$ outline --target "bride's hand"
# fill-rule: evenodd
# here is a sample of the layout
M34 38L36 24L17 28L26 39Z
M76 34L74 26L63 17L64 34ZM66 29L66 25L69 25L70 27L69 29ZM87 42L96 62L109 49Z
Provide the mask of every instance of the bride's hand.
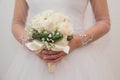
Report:
M38 54L37 55L46 62L49 63L55 63L61 61L67 54L65 52L61 51L54 51L43 49L45 50L43 50ZM78 35L74 35L73 39L69 42L70 50L70 52L82 45L80 36Z
M67 54L62 51L56 51L46 50L42 50L40 54L37 55L46 62L49 63L55 63L61 61L66 55Z

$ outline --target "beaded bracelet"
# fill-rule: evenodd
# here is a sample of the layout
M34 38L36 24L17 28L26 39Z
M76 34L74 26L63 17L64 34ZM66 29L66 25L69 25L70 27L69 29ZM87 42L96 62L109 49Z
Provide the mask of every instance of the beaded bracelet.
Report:
M25 46L25 44L28 40L30 38L22 36L18 38L20 39L18 40L20 40L22 45Z
M83 33L79 34L79 36L80 36L82 40L81 39L82 43L82 46L86 45L91 41L93 40L93 36L88 36L87 34Z

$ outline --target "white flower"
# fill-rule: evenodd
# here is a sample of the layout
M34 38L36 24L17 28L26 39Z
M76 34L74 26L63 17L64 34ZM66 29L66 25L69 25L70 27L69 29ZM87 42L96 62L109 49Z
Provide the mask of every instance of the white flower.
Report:
M51 41L48 39L47 37L47 41Z
M56 34L58 35L61 34L57 32Z
M55 40L52 40L52 44L54 41Z
M51 38L52 36L53 35L49 34L48 37Z
M42 38L42 41L45 41L45 38Z
M54 36L56 30L58 30L57 34L56 32L57 35L61 34L63 35L63 39L62 39L55 43L56 44L62 45L66 46L68 44L67 37L68 35L72 35L73 33L73 29L72 25L70 21L70 18L69 17L64 15L61 13L55 12L51 10L48 10L44 12L40 14L39 14L32 18L34 19L31 20L31 24L30 22L29 26L26 27L27 34L30 36L32 36L33 30L34 29L38 31L39 33L43 31L44 30L46 30L44 33L52 32L52 34L49 34L47 40L44 39L46 38L42 38L42 41L40 41L46 45L46 46L50 46L48 44L49 42L47 41L49 41L53 42L52 45L54 42L54 40L48 38L51 38L53 33Z
M73 29L72 24L67 22L64 22L59 24L59 29L58 30L64 35L72 35L74 33Z
M42 14L42 15L44 18L49 17L55 14L56 13L52 10L46 10L48 11L44 11Z
M51 22L53 21L49 22L48 22L46 26L46 29L51 32L54 32L56 29L55 25Z

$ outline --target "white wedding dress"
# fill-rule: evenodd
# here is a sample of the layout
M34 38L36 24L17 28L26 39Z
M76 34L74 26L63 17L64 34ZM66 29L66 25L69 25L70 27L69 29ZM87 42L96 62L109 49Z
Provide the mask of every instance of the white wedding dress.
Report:
M108 75L107 76L108 72L110 77L111 76L113 75L109 73L111 73L108 66L107 61L104 57L99 57L102 56L103 50L105 51L106 47L98 43L94 43L89 45L75 50L64 58L63 60L58 63L57 64L56 71L53 73L48 72L48 68L46 63L40 59L34 54L26 50L22 47L20 46L18 50L14 59L13 60L12 64L8 70L8 71L4 77L3 80L114 80L111 78L107 77ZM29 6L28 19L27 19L28 21L35 15L46 10L52 10L63 13L64 14L70 17L74 27L75 31L75 33L81 33L79 32L83 30L84 23L84 19L85 13L89 0L27 0L28 6ZM101 62L104 62L104 66L100 65ZM98 48L93 46L97 46L98 44ZM103 42L102 44L104 44ZM106 46L106 43L105 44ZM105 67L106 66L108 67Z

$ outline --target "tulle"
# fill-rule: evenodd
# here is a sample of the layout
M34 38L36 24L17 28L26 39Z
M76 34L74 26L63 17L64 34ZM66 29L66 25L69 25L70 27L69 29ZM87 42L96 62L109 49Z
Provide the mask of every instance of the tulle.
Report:
M97 44L93 44L82 48L77 49L67 56L61 61L58 63L57 64L56 71L54 73L50 73L48 70L47 64L42 60L40 59L34 54L26 50L21 46L20 46L17 54L13 60L14 60L3 79L1 80L102 80L114 80L114 78L111 70L110 69L110 65L108 63L107 59L104 57L103 50L105 51L107 48L101 45L105 43L99 43L98 45L100 46L96 47L95 47L96 45ZM94 48L96 51L95 53ZM110 76L112 77L107 77ZM103 62L105 63L102 63ZM103 77L104 76L106 77Z

